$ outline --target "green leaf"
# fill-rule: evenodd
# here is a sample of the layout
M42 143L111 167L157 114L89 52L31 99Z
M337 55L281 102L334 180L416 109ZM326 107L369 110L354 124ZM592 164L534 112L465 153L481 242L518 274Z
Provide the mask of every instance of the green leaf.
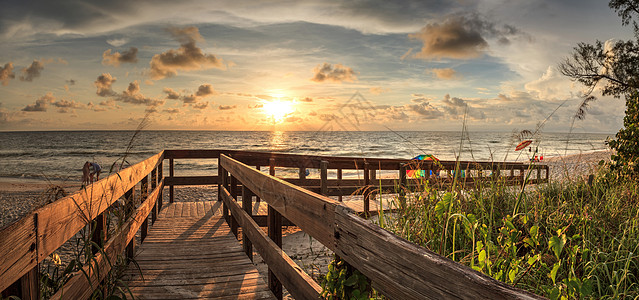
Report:
M556 283L556 276L560 266L560 262L556 262L558 263L555 263L552 270L551 271L550 275L549 275L555 285Z
M535 244L536 245L538 245L538 227L539 226L535 225L530 228L530 237Z
M558 287L554 287L550 292L549 295L549 299L554 300L555 300L559 299L560 295L560 291Z
M527 263L529 264L527 265L532 265L540 258L540 254L538 254L533 256L532 256L528 259Z
M354 274L353 273L345 282L344 280L344 285L347 286L352 286L356 284L358 280L357 276Z
M479 253L478 258L480 265L483 265L485 263L486 259L486 252L485 250L481 250Z
M566 242L566 238L564 233L563 233L561 237L557 236L552 236L549 240L549 248L552 249L558 260Z
M514 282L515 279L518 272L517 268L514 268L510 270L508 274L508 277L511 283Z
M581 287L580 292L582 296L589 296L592 292L592 282L589 278L585 278L587 279L584 279L582 284Z

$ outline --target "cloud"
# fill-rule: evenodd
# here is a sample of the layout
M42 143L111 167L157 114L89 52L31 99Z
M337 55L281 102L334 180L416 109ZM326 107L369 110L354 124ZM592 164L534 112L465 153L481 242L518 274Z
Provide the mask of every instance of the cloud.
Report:
M430 69L430 72L434 74L438 79L448 80L457 79L458 77L457 73L454 69L450 68L432 68L434 69Z
M102 56L103 57L102 64L105 65L111 65L117 67L122 63L135 63L138 61L137 54L138 50L136 47L132 47L128 50L126 50L121 53L117 52L111 53L111 48L105 51Z
M353 82L357 80L356 73L352 68L344 66L340 64L335 64L334 67L328 63L324 63L317 66L313 69L314 76L310 80L318 82L323 82L327 81L340 83L345 81L349 82Z
M406 108L411 111L420 116L421 118L426 119L435 119L439 118L444 115L443 114L440 110L433 106L428 102L419 102L421 103L407 105Z
M485 119L486 117L485 113L481 110L471 108L466 101L460 98L455 97L451 97L447 93L442 101L444 105L443 109L448 115L454 119L458 119L463 117L467 111L469 117L478 120Z
M175 100L182 100L184 104L192 104L197 103L203 98L213 95L217 94L217 93L210 84L203 84L198 87L196 92L189 95L181 95L176 91L170 88L164 88L163 91L166 95L167 93L166 99ZM200 104L201 107L204 104Z
M227 105L221 105L217 108L219 108L219 110L231 110L236 108L238 106L234 105L233 106Z
M423 48L412 56L416 58L433 59L445 58L464 59L475 58L480 56L483 50L487 48L488 44L479 31L473 28L466 28L462 17L448 18L444 23L433 23L426 26L419 32L414 34L410 34L409 38L419 40L423 42Z
M181 47L176 50L171 49L163 53L154 55L151 60L150 65L150 77L155 80L161 79L174 76L178 74L178 70L187 71L209 69L211 68L226 69L222 59L217 58L214 54L205 54L201 49L196 46L196 42L203 40L197 27L186 27L184 28L172 28L168 29L172 36L181 43Z
M76 80L72 79L67 80L65 82L69 85L71 86L76 84Z
M377 95L387 92L391 90L380 87L371 87L369 90L372 94Z
M170 88L165 88L164 87L163 92L167 94L166 99L174 100L178 100L180 98L180 94L172 89Z
M130 83L126 90L121 93L116 99L123 102L138 105L155 106L164 105L164 100L150 98L143 95L140 91L139 83L137 80Z
M13 71L13 64L11 62L4 64L4 67L0 67L0 81L1 81L3 86L9 85L8 84L11 79L15 78L15 74Z
M34 60L30 66L22 69L22 74L24 74L20 76L20 80L23 81L27 81L31 82L34 78L36 78L40 76L43 69L44 69L44 65L42 61Z
M568 77L564 76L553 66L549 66L541 77L525 84L525 87L528 92L541 99L554 100L561 100L574 96L570 89L571 85Z
M97 89L96 94L99 96L104 97L113 96L117 94L112 90L112 85L116 80L116 78L111 76L109 73L104 73L100 75L94 83Z
M217 94L217 92L213 89L212 85L208 84L203 84L198 87L198 91L196 92L196 96L201 97L208 97L206 96Z
M29 112L46 112L49 104L55 101L55 97L50 92L45 95L42 96L36 100L34 104L30 104L23 108L22 111Z
M209 106L209 102L208 101L204 101L204 102L197 103L192 105L193 108L197 109L201 109L201 110L205 109Z
M313 102L313 99L309 97L306 97L298 100L301 102Z
M178 108L168 108L170 109L166 109L162 111L170 114L175 114L180 113L180 109Z
M128 44L128 39L124 38L120 38L118 39L110 39L106 41L108 44L114 47L119 47L125 45L127 42Z

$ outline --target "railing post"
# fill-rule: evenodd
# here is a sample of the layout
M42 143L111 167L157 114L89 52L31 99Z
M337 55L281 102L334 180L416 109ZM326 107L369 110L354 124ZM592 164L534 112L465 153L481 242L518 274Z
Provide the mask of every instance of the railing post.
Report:
M237 192L238 186L237 179L233 176L231 174L230 179L230 193L235 202L236 200L237 202L238 194L238 190ZM230 225L229 223L232 232L237 239L238 235L238 223L232 213L230 216Z
M369 215L370 207L370 191L371 187L370 170L370 165L367 161L364 164L364 188L363 203L364 216L366 219Z
M169 160L169 176L171 179L171 181L173 180L174 174L174 160L175 159L171 158ZM171 182L171 183L169 187L169 197L170 203L173 203L174 201L174 187L173 182Z
M125 206L127 211L125 215L131 216L131 212L133 212L135 208L134 198L135 194L135 186L128 190L125 194L126 203ZM129 243L126 248L126 256L129 262L134 256L135 254L135 245L136 241L134 237Z
M40 299L40 290L39 286L40 280L39 267L39 263L35 267L22 276L20 280L21 290L21 299L26 300L33 300Z
M19 290L16 292L20 293L20 299L29 300L33 300L40 299L40 281L39 264L36 263L35 267L30 270L21 277L15 284L15 285L19 286ZM38 235L38 215L37 213L33 215L34 229L34 235ZM34 252L36 247L34 243Z
M258 205L261 200L259 196L255 195L254 194L256 201L257 203L258 201ZM258 171L262 171L259 169L262 167L259 165L257 165L256 168Z
M158 166L158 184L160 180L164 179L163 174L163 161L160 161L159 165ZM158 202L158 212L161 211L163 203L163 189L159 191Z
M106 227L107 229L106 219L103 212L96 217L93 221L94 226L92 236L92 241L101 248L103 247L106 240ZM95 253L99 252L99 248L94 245L92 248L92 252Z
M226 170L220 165L222 164L218 164L218 175L221 182L218 186L218 201L222 201L222 196L221 191L223 186L223 188L228 190L229 189L229 185L228 174ZM226 204L226 202L222 202L223 212L223 217L227 223L228 224L230 225L231 223L229 216L229 210Z
M268 228L267 229L269 238L279 247L282 248L282 218L278 211L273 208L272 206L268 205L267 224ZM282 291L282 285L275 275L269 266L268 271L268 284L269 288L276 298L281 300L283 296ZM275 163L272 157L269 161L269 174L274 177L275 174Z
M252 216L252 203L253 193L243 184L242 191L242 207L245 212L250 216ZM244 228L243 227L242 234L242 243L244 252L248 256L251 261L253 261L253 255L252 244L248 237Z
M320 194L325 195L323 196L328 196L328 161L326 161L322 160L321 162L320 160Z
M337 169L337 185L339 189L340 187L340 193L338 196L338 201L341 202L343 201L343 198L341 190L341 186L342 182L343 172L341 168Z
M142 178L141 183L141 203L143 203L147 200L148 194L148 174ZM148 222L149 220L148 215L143 222L141 226L141 241L142 243L145 239L148 233Z
M153 168L153 169L151 173L151 190L153 191L156 189L158 181L157 174L157 168ZM158 209L158 201L156 200L152 208L151 217L152 225L156 221L157 217Z
M406 172L406 166L404 163L400 163L399 168L399 201L402 208L406 207L402 204L404 204L406 200L405 195L406 195L406 191L405 190L407 185Z
M299 167L299 179L306 179L306 168L304 167ZM306 183L303 183L299 185L303 186L306 185L304 184Z

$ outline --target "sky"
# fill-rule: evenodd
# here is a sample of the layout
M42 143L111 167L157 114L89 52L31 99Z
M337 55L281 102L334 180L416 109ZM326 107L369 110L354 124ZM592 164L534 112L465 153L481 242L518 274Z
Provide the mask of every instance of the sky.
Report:
M464 124L469 131L542 130L552 132L593 132L614 133L622 127L624 100L601 96L592 104L585 119L572 122L584 89L559 73L556 66L569 55L577 43L633 38L631 28L622 27L620 18L601 0L438 0L394 1L373 0L263 1L169 1L3 0L0 11L0 131L27 130L101 130L134 129L147 117L150 130L376 130L460 131Z

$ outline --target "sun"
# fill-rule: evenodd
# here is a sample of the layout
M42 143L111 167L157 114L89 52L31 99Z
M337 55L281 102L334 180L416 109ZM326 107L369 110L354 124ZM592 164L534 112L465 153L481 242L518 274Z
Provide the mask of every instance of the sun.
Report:
M283 121L285 117L291 114L294 110L293 103L289 101L276 100L272 101L266 102L263 105L263 112L275 123L279 123Z

